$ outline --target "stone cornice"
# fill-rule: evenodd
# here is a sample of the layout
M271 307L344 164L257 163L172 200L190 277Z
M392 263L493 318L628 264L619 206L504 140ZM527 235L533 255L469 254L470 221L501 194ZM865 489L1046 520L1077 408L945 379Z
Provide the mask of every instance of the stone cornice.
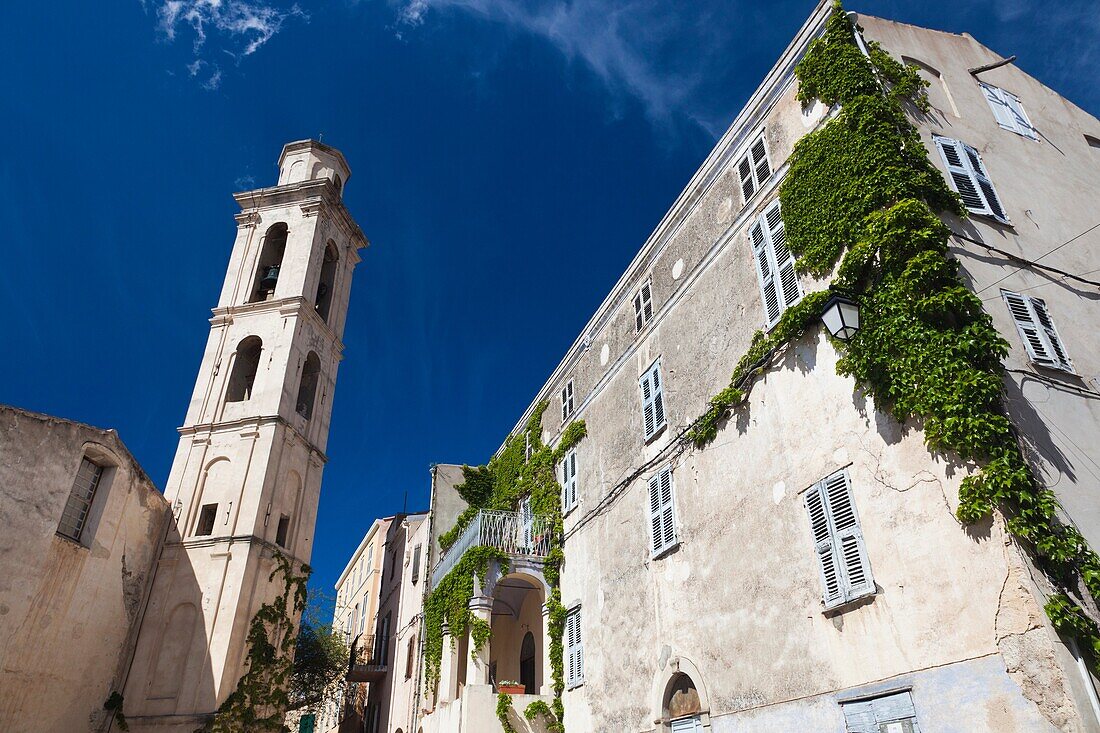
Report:
M211 324L215 327L229 325L238 317L270 313L276 313L284 317L297 316L309 322L330 340L334 357L337 361L342 360L344 344L332 328L301 295L287 298L283 298L244 304L217 307L212 310Z
M351 252L370 245L369 241L345 206L333 183L325 178L277 186L232 194L243 212L235 216L239 225L250 226L256 224L249 216L266 208L299 203L315 212L330 215L332 219L344 232L352 242Z
M266 416L252 416L244 417L234 420L180 426L176 431L182 436L192 436L199 440L209 440L208 436L217 433L240 433L249 429L258 429L265 426L274 425L282 425L308 448L312 457L319 461L321 465L327 464L328 456L310 442L295 426L279 415L268 415Z

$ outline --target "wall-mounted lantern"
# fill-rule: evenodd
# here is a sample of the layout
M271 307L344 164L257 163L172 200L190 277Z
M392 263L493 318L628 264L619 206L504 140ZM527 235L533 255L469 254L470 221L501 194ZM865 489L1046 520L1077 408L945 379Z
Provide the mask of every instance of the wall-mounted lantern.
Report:
M847 342L860 329L860 309L858 304L849 298L835 293L827 302L824 307L821 318L828 331L834 338Z

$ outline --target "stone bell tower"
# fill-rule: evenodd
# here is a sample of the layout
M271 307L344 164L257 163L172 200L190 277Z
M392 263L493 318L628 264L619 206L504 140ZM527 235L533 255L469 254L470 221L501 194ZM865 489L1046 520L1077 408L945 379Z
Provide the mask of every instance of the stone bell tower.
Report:
M283 591L281 579L269 580L278 552L299 566L310 559L336 377L353 270L366 239L342 202L343 185L351 173L340 151L310 140L286 144L280 157L278 186L238 193L237 233L220 298L211 318L211 330L165 492L174 514L154 576L124 694L124 710L132 731L192 731L206 721L234 689L243 671L248 627L257 609Z

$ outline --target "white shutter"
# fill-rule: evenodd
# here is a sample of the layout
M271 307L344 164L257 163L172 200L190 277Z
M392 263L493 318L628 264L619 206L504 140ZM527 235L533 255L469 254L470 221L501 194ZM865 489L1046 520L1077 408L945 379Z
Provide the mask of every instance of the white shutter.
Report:
M772 170L770 166L764 135L761 135L739 161L737 166L737 170L745 203L749 201L755 193L770 178Z
M795 259L787 246L779 201L775 201L758 219L749 231L764 305L767 328L771 328L778 322L783 311L801 299L802 292L795 266Z
M576 455L575 450L571 450L566 455L562 463L562 491L563 511L567 512L576 506L577 500L576 471Z
M933 136L954 186L962 199L965 207L972 213L988 215L1007 223L1007 217L985 168L980 155L974 148L959 141L939 136Z
M561 392L562 410L562 422L564 422L574 413L574 384L571 378Z
M873 593L875 588L867 553L852 498L847 471L840 471L820 482L806 493L805 499L821 575L824 606L828 609L859 597Z
M663 401L663 390L660 369L660 360L658 359L642 376L640 380L643 402L643 419L644 437L646 441L657 433L665 424L665 411Z
M1017 132L1026 137L1037 140L1038 134L1024 110L1021 102L1019 98L1009 92L1002 90L1004 97L1004 101L1013 116Z
M1002 296L1016 325L1029 358L1037 365L1073 372L1073 368L1063 343L1057 332L1045 303L1042 299L1022 295L1008 291L1002 290Z
M567 687L571 689L583 683L584 675L583 647L581 639L580 616L580 607L569 610L566 616L564 633L566 678Z
M818 484L807 491L804 499L809 516L820 572L823 591L823 601L827 609L843 602L844 598L833 539L830 529L822 486Z
M651 283L647 281L642 286L636 294L633 301L635 311L636 331L639 331L651 320L653 312L652 299L652 290Z
M1002 128L1033 139L1037 139L1037 134L1024 110L1021 102L1018 97L1006 90L981 82L980 85L997 122Z
M533 518L533 513L529 496L521 500L520 509L521 531L522 536L521 541L521 547L525 553L530 552L534 545Z
M672 733L701 733L704 731L700 717L695 716L688 718L683 718L671 721L671 729Z
M650 537L651 556L656 557L677 544L674 507L672 472L671 466L666 466L658 471L649 481Z

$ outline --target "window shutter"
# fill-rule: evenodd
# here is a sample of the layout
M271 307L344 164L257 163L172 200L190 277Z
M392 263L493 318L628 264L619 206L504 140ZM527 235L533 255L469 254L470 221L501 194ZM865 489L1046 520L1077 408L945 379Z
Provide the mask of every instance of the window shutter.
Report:
M1019 98L1009 92L1002 90L1004 97L1004 102L1010 111L1018 133L1032 139L1038 139L1038 134L1024 110L1021 102Z
M984 197L988 211L1001 221L1008 221L1005 213L979 154L977 150L970 146L962 143L965 152L975 178Z
M819 563L823 592L823 599L826 609L842 603L844 599L832 534L829 526L825 501L822 486L818 484L805 493L805 502L810 520L812 534Z
M671 721L671 729L672 733L702 733L703 729L701 721L698 716L687 718L683 718Z
M643 325L642 314L643 310L641 300L641 294L640 292L634 296L633 302L635 311L636 323L636 331L641 331Z
M1004 91L994 86L984 83L979 83L997 122L1003 128L1015 132L1017 131L1013 114L1006 101Z
M415 546L413 556L411 572L411 581L413 584L417 583L419 576L422 546L419 544Z
M677 544L674 508L672 474L671 466L666 466L651 478L649 482L650 525L651 539L651 556L657 556Z
M962 199L965 207L969 210L984 214L986 210L984 201L964 161L964 155L959 142L948 138L937 137L935 139L956 190Z
M751 151L756 179L758 186L766 181L771 175L770 165L767 156L764 138L762 135L754 145Z
M805 499L821 573L824 606L828 609L859 597L873 593L875 588L865 546L851 494L847 471L840 471L830 476L806 492Z
M765 140L762 134L738 162L737 170L745 203L749 201L756 192L771 176L770 162L768 158Z
M795 265L795 259L787 246L779 201L775 201L756 222L750 232L765 311L767 327L771 328L777 323L783 311L800 300L802 293Z
M663 391L660 370L660 360L658 359L640 379L640 383L643 400L643 416L644 438L647 440L657 433L666 423L663 401Z
M572 688L582 684L584 677L583 648L581 640L580 617L580 607L568 611L566 618L564 634L565 648L565 659L567 687Z
M756 186L754 181L752 164L747 155L740 162L738 166L738 170L742 188L744 201L748 202L755 192Z
M845 592L848 600L861 596L874 591L874 585L864 542L851 495L848 475L845 470L831 476L825 480L825 496L830 512L831 521L837 537L837 544L845 586Z
M1054 326L1053 322L1044 300L1002 290L1002 294L1015 323L1028 356L1037 365L1069 371L1073 370L1063 343Z
M577 500L576 473L576 457L575 450L568 453L563 460L562 465L562 492L563 510L567 512L576 506Z

